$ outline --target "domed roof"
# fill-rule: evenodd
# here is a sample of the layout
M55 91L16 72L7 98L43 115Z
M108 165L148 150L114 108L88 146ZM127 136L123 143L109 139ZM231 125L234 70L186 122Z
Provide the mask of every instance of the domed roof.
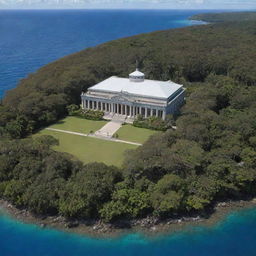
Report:
M140 72L138 68L137 67L136 71L132 72L134 73L129 74L130 83L131 82L143 82L145 78L145 77L144 73Z
M137 67L136 71L133 72L128 75L131 76L143 76L144 78L145 74L141 72L140 72L138 68Z

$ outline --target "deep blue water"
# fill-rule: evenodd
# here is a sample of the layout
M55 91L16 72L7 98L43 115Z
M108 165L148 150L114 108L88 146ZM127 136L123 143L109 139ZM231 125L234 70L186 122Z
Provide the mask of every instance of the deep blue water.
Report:
M256 255L256 209L246 210L229 215L225 220L211 228L201 227L191 227L184 231L156 238L147 238L140 234L130 234L117 239L94 239L48 229L41 229L36 226L23 224L4 216L0 217L0 255L3 256L89 256L113 256L133 256L212 256L251 256Z
M5 91L16 86L19 79L26 77L30 73L36 71L39 67L66 55L107 41L136 34L158 30L181 27L196 24L186 19L192 15L205 11L194 10L186 11L178 11L168 10L164 11L154 10L90 10L22 10L0 10L0 99Z

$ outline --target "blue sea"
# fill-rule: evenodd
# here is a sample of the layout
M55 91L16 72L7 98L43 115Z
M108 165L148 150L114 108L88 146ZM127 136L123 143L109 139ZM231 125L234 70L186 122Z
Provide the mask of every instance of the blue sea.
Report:
M196 226L188 228L186 230L168 235L152 238L147 238L141 234L130 234L119 238L111 239L96 239L58 231L49 229L41 229L34 225L23 224L5 216L0 217L0 255L3 256L115 256L198 256L251 256L256 255L256 209L251 209L233 213L223 221L212 227L204 227Z
M207 11L194 10L190 11L158 10L0 10L0 98L3 97L5 91L15 87L20 79L35 71L42 66L61 57L104 42L120 38L151 31L182 27L201 23L187 20L192 15Z

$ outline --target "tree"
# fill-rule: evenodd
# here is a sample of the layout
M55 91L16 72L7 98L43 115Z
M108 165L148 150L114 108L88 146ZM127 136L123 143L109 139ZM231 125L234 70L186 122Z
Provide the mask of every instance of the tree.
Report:
M112 221L122 217L131 218L140 217L145 215L150 209L151 208L149 198L149 194L140 191L135 189L120 189L122 190L118 190L113 193L112 200L104 205L104 206L100 211L101 217L106 221Z

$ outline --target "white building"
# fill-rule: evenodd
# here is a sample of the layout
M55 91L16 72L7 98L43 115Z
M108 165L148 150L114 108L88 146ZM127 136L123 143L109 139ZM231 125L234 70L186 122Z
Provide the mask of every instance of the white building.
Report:
M129 78L122 78L113 76L89 88L87 92L81 94L82 108L86 110L87 109L99 110L104 111L106 116L110 118L119 115L132 120L139 114L146 118L152 116L161 117L164 121L167 114L175 114L184 102L185 90L182 85L177 84L170 81L162 82L164 81L149 80L145 79L145 75L137 69L137 70L129 75Z

